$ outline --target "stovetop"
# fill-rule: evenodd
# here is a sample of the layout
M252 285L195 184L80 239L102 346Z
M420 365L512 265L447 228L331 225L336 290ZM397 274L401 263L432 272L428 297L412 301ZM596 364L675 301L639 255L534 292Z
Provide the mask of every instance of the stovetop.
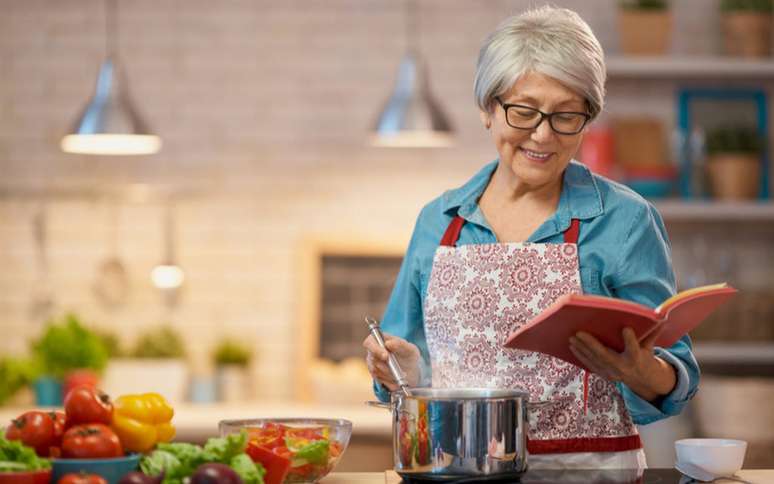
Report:
M441 483L467 484L471 483L500 484L511 483L534 484L683 484L691 481L674 469L646 469L642 474L628 470L537 470L529 471L519 476L514 476L491 478L463 478L465 479L403 477L403 483L408 484Z

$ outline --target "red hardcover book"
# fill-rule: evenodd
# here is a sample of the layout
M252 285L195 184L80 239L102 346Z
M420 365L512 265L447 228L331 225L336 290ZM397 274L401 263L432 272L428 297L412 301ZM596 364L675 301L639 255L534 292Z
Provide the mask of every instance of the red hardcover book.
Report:
M641 342L657 329L664 327L655 342L656 346L669 347L687 333L696 327L708 316L737 292L735 288L723 283L689 289L672 296L655 309L626 300L594 295L571 294L560 297L556 302L508 337L505 347L545 353L584 368L569 349L569 338L582 330L592 335L609 348L621 352L626 348L621 333L624 328L631 327Z

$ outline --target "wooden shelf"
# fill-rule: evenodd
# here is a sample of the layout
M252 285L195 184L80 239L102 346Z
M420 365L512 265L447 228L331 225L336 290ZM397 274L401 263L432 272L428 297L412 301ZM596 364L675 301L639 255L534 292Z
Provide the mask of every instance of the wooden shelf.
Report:
M693 351L697 359L702 363L712 363L721 364L725 363L734 364L774 364L774 342L762 343L736 343L714 342L695 342Z
M774 81L774 60L751 60L721 57L623 57L614 57L606 59L608 76L612 78L628 78L685 79L716 80L720 79L757 80L761 79Z
M774 203L769 201L731 202L701 201L666 200L657 200L653 202L664 219L668 221L751 221L774 222Z

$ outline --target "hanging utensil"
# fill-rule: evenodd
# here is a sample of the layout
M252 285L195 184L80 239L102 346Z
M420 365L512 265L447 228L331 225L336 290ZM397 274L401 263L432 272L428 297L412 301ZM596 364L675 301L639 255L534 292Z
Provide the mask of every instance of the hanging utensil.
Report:
M175 247L176 243L175 234L175 224L173 206L169 202L166 206L164 222L164 260L152 270L151 277L154 285L164 293L167 305L171 307L176 305L179 297L180 290L185 278L184 270L175 262Z
M108 254L99 266L92 287L93 292L99 302L107 309L115 309L125 304L129 291L129 279L128 272L119 256L118 241L119 209L113 202L108 211L109 240L108 245Z
M47 253L47 219L45 206L40 206L34 216L32 221L33 237L35 242L37 265L37 277L33 286L32 295L29 311L31 320L38 322L42 322L47 319L52 315L54 309L55 303L52 286L49 277L49 267Z

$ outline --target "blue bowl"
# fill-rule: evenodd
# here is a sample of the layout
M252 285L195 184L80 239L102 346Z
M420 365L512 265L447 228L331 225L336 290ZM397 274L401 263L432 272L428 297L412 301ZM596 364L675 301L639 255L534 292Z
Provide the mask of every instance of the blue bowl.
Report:
M51 482L55 483L64 475L70 473L77 473L84 472L88 474L96 474L101 476L110 484L115 484L126 474L137 469L142 454L130 454L123 457L95 459L74 459L58 458L52 459L52 475Z

